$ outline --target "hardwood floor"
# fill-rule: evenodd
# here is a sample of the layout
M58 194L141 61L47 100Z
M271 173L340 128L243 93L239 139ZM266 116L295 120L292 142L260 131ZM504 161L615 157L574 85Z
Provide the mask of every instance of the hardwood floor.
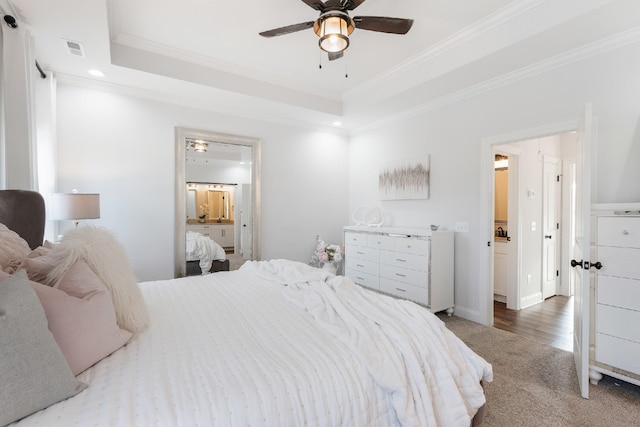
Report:
M527 337L533 340L567 351L573 351L573 297L556 296L550 298L539 304L519 311L507 309L505 303L494 302L494 327Z

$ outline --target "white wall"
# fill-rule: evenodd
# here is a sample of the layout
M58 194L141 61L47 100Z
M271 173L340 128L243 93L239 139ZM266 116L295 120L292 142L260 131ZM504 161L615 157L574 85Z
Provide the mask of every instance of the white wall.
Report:
M640 202L640 132L638 125L640 114L640 98L634 95L640 91L640 45L636 43L516 82L434 109L423 111L390 124L353 135L350 142L349 201L350 212L363 205L381 206L388 214L391 225L424 226L439 224L451 230L458 221L470 222L469 233L455 233L455 296L456 312L461 316L481 322L488 322L489 282L479 271L488 251L486 226L479 221L481 202L488 196L480 193L481 139L578 119L585 103L591 101L598 119L598 147L594 155L597 177L595 184L597 202ZM378 198L377 177L379 165L386 160L414 156L431 153L431 199L426 201L380 202Z
M175 127L186 127L262 139L262 259L285 258L307 262L315 246L315 236L319 233L332 242L342 241L341 228L348 219L347 139L341 136L224 115L95 90L59 84L57 96L58 152L58 191L69 191L75 187L81 192L97 192L101 194L101 218L86 223L109 228L114 231L127 250L139 281L173 277L174 235Z

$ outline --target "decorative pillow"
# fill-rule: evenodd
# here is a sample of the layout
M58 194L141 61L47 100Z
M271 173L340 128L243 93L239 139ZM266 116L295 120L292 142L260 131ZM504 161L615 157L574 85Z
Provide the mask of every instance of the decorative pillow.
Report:
M8 229L5 225L0 223L0 268L1 270L12 274L31 251L28 243L12 230Z
M140 289L124 249L111 232L106 229L89 226L85 226L68 231L61 240L48 254L54 266L48 275L45 283L49 284L58 282L72 265L78 260L83 260L91 269L110 292L115 309L118 326L136 335L146 329L149 323L148 312Z
M51 249L41 246L32 251L22 262L18 268L26 270L29 280L50 286L51 286L55 283L49 283L48 276L55 265L53 260L50 255Z
M25 273L21 271L12 276L0 281L0 358L0 425L5 425L45 408L55 403L73 396L88 386L76 380L66 362L64 357L47 326L47 320L43 309Z
M83 261L77 261L53 288L35 282L31 282L44 309L48 322L48 326L61 350L74 375L77 375L123 346L133 335L119 328L116 321L116 316L111 297L107 289Z

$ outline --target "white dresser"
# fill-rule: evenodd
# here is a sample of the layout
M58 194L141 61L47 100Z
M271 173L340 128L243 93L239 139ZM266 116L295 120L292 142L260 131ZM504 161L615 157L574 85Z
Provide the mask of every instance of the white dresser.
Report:
M450 231L432 231L428 229L387 227L381 228L346 226L344 230L345 254L345 276L349 277L357 284L388 294L414 301L427 307L433 312L446 310L450 316L453 312L454 302L454 233Z
M592 343L594 347L590 376L592 384L597 384L603 373L640 385L640 210L632 210L621 205L619 210L594 210L592 220L595 247L591 262L592 268L598 261L602 267L596 270L594 285L595 297L593 308L593 326Z

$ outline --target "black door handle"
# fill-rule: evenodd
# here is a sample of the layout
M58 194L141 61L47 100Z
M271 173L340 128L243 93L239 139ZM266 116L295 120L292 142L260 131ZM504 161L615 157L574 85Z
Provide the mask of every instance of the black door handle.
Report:
M577 262L577 261L572 259L571 261L571 265L572 267L581 266L579 267L583 268L583 261Z
M547 239L552 239L552 235L545 235L544 238Z
M602 262L597 261L599 262L593 263L592 262L591 267L595 267L598 271L599 270L604 266L600 263Z

